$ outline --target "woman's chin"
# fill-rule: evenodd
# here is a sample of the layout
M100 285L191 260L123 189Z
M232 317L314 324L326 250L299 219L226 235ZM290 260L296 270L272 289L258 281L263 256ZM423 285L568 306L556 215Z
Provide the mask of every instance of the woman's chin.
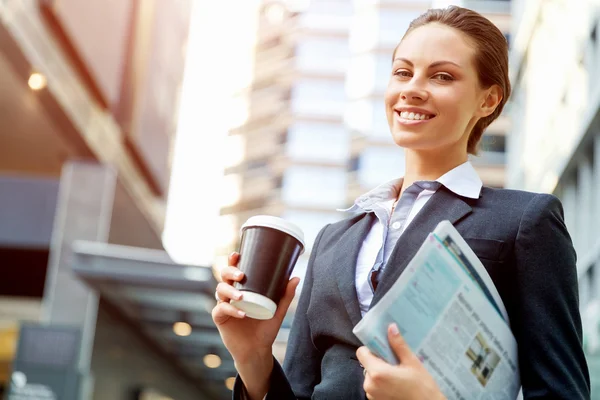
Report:
M424 147L430 147L425 143L429 141L424 140L424 135L422 133L418 134L414 132L408 132L404 130L397 130L392 133L392 137L395 143L399 146L408 149L420 149Z

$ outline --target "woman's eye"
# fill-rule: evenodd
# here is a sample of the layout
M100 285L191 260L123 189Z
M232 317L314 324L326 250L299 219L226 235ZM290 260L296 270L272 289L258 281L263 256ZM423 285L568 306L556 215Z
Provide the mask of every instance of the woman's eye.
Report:
M434 78L438 80L445 81L453 81L454 79L451 75L447 74L436 74L435 76L434 74Z
M411 73L409 71L405 70L398 70L394 72L394 75L400 77L410 77L411 75Z

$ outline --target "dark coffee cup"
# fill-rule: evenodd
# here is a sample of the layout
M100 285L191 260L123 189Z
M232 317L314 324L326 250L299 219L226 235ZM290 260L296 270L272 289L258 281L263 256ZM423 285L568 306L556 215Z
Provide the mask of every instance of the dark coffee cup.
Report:
M253 216L241 227L242 234L240 247L238 267L245 275L243 280L233 285L244 294L240 301L231 300L231 304L245 312L248 317L265 320L273 317L279 302L284 293L294 267L299 257L304 251L305 246L303 232L299 227L281 218L270 216Z

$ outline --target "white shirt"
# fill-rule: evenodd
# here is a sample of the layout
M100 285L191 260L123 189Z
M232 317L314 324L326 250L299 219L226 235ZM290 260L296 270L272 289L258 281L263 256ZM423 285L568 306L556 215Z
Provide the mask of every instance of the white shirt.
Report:
M377 220L364 240L358 255L355 277L355 285L362 315L368 311L373 297L373 292L369 283L369 273L376 262L381 249L384 244L388 229L402 229L402 233L435 192L435 190L423 190L418 196L405 222L402 227L388 226L392 207L397 198L403 182L403 177L381 185L359 197L349 209L339 211L362 212L374 212L377 217ZM471 163L468 160L435 180L450 190L460 196L476 199L481 194L482 182Z

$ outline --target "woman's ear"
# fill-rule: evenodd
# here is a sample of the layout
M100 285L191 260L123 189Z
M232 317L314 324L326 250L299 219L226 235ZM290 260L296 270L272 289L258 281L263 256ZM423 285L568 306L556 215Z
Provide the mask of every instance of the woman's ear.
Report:
M485 97L483 102L480 107L479 111L482 118L491 115L502 101L503 95L501 87L498 85L493 85L485 91Z

